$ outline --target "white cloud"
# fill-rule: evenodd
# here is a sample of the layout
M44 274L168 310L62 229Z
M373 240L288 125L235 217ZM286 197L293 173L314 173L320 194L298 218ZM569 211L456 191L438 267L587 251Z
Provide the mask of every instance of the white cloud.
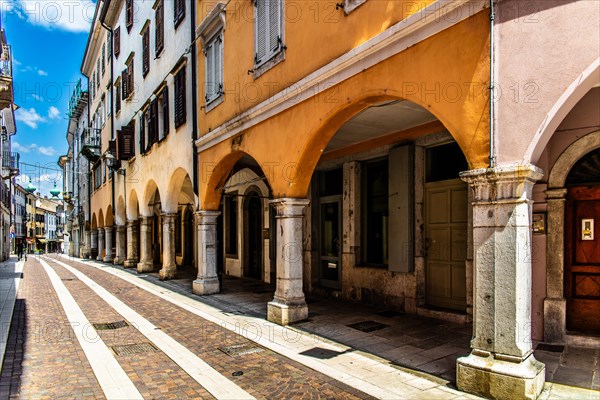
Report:
M51 106L48 110L48 118L52 119L56 119L60 118L60 113L59 109L54 106Z
M20 66L21 64L22 63L15 58L13 58L13 64L16 66Z
M45 122L47 120L38 114L35 108L25 109L27 108L19 108L15 114L16 120L24 123L33 129L37 129L39 123Z
M90 26L94 16L95 4L93 0L80 0L76 1L70 0L2 0L2 10L5 12L11 12L32 24L44 27L50 30L62 30L74 32L89 32Z
M41 146L31 145L41 154L47 156L54 156L58 154L58 152L51 146L47 147Z
M14 151L22 153L30 153L32 150L42 155L51 157L56 155L59 153L51 146L38 146L37 144L23 145L17 142L12 142L12 147Z
M44 100L45 99L41 96L37 94L32 94L32 97L38 102L43 102Z
M46 71L39 69L37 71L38 75L43 76L48 76L48 73Z
M31 151L30 147L21 145L20 143L13 141L12 144L12 149L17 152L22 153L28 153Z

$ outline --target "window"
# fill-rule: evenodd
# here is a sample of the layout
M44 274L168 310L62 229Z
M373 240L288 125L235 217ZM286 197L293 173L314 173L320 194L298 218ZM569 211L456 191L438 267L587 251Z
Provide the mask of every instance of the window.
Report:
M142 112L139 119L140 131L140 143L139 141L140 154L141 154L145 153L146 149L145 148L145 132L146 116L146 112Z
M97 89L99 89L100 83L100 57L97 61L96 72L96 83Z
M184 19L185 15L185 0L174 0L174 25L176 29L180 22Z
M102 64L101 62L102 68L102 75L103 77L105 73L106 55L106 44L104 43L102 47Z
M230 257L237 258L238 256L238 230L237 226L238 218L238 205L237 192L232 194L227 194L225 198L225 208L226 212L225 216L226 230L226 255Z
M206 90L205 99L207 104L215 100L223 94L222 69L222 34L218 32L205 46L205 52Z
M120 53L120 27L117 27L114 32L114 39L113 37L114 43L114 50L115 58L119 58L118 57Z
M255 67L261 66L283 50L284 49L282 31L282 0L256 0L254 8L255 16Z
M158 56L164 47L164 7L163 0L158 0L155 11L155 55Z
M110 58L112 55L112 36L113 38L112 32L109 31L107 35L107 44L106 42L107 48L107 58L111 59Z
M119 78L115 84L115 113L119 112L121 108L121 84L120 86L121 81Z
M126 0L126 27L129 33L133 25L134 21L134 1L132 0Z
M186 68L180 69L175 76L174 83L174 115L174 120L176 129L182 125L186 122Z
M142 70L144 78L148 74L150 67L149 49L150 47L150 37L149 28L146 28L143 33L142 38Z
M122 71L121 78L121 83L122 99L124 100L129 99L134 91L134 59L132 55L126 64L126 69Z
M382 160L365 162L362 169L363 175L363 188L362 193L363 215L362 231L363 235L363 262L369 265L378 265L383 266L388 264L388 219L389 215L388 196L388 159Z
M157 98L151 101L150 105L147 110L147 146L146 150L149 150L152 146L152 145L158 141L158 125L159 120L158 115L158 103Z
M168 135L170 127L169 126L170 121L169 118L169 107L168 86L165 86L160 92L157 98L158 104L158 120L159 124L158 131L158 140L161 141Z

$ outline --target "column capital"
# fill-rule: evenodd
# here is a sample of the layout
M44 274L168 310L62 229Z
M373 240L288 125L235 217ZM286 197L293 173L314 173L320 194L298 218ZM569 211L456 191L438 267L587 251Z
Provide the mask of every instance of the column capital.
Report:
M135 219L131 220L127 220L126 222L126 226L136 226L139 222L139 220L138 219Z
M194 213L196 223L200 225L212 225L217 223L217 218L221 215L221 211L215 210L199 210Z
M544 191L548 200L562 200L564 201L568 190L565 188L555 188L551 189L548 189Z
M113 228L113 226L106 226L103 228L105 232L110 232Z
M171 218L173 219L177 217L177 213L162 212L161 215L162 218Z
M543 171L535 165L529 164L517 165L501 166L494 168L480 169L465 171L460 173L461 179L469 184L474 189L474 201L478 202L510 200L524 200L531 199L532 195L532 190L534 183L543 177Z
M148 226L152 224L152 221L153 217L151 216L141 216L140 219L140 224L143 225Z
M310 200L303 198L277 198L269 201L270 204L275 208L277 213L276 218L293 218L302 217L304 212L305 207L310 204Z

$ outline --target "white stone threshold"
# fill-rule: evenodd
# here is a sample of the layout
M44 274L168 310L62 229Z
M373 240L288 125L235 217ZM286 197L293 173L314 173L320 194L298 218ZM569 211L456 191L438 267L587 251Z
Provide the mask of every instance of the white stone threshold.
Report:
M445 386L445 382L440 382L421 373L413 372L393 367L389 362L378 357L364 355L351 348L317 335L292 327L284 327L256 317L226 313L219 309L188 297L166 288L154 284L121 269L93 261L84 261L76 258L70 260L94 267L111 274L215 324L245 337L249 340L374 397L382 399L451 399L458 398L479 399L479 398ZM326 359L317 358L303 353L308 350L321 351L335 355Z

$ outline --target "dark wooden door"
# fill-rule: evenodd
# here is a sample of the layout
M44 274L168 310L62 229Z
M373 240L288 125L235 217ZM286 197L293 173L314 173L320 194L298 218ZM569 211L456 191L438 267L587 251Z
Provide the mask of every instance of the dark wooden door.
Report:
M247 252L248 266L246 276L251 278L262 279L263 251L262 218L263 218L262 207L262 203L260 198L257 193L253 193L247 198L248 206L247 213L248 233L247 244L248 254Z
M565 294L567 301L567 330L600 333L600 231L598 227L600 223L600 186L579 186L569 188L567 198L565 213Z

